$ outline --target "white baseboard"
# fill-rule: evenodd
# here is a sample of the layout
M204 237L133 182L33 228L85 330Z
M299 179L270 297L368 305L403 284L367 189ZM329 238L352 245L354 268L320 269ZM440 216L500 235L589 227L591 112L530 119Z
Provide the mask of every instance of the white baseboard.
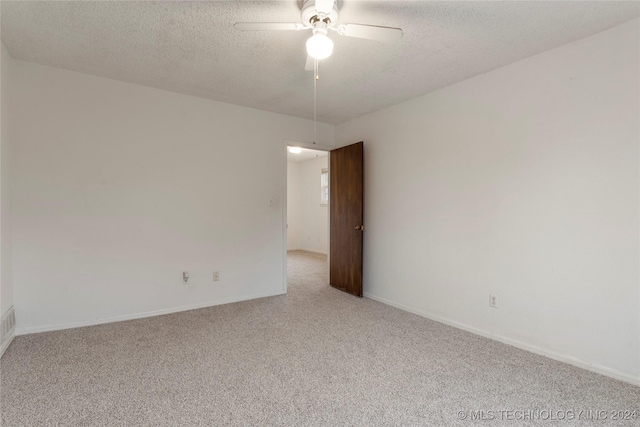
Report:
M567 355L561 354L499 335L435 315L422 310L391 301L381 297L365 292L364 297L368 298L435 321L485 337L532 353L537 354L590 371L640 387L640 378L636 378L628 374L606 367L585 362Z
M7 339L5 339L5 340L0 347L0 358L3 356L6 350L9 346L15 337L15 331L11 331Z
M23 335L60 330L104 324L145 318L174 313L210 307L220 305L262 298L281 295L285 292L280 291L275 293L257 294L244 297L232 298L186 306L182 306L127 315L76 322L57 324L51 324L39 326L22 328L16 328L15 335Z

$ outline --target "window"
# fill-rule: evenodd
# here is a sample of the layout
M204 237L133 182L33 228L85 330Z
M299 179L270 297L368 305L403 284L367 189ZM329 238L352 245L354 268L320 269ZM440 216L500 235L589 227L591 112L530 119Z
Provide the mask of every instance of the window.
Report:
M329 182L328 169L324 168L321 171L321 195L320 204L325 206L328 205L329 189Z

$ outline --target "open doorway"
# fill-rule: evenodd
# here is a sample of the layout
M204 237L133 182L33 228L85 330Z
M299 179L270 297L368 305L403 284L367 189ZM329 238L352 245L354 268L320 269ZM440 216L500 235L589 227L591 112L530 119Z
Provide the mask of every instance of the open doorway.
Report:
M287 272L296 271L298 276L308 270L316 271L315 284L320 280L327 284L329 279L329 154L328 150L319 150L305 147L289 140L286 145L286 219L285 230L286 234L285 279L285 293L288 285ZM321 280L317 275L319 271L322 276ZM313 265L313 269L308 268Z
M364 209L364 145L363 141L338 148L328 147L285 140L283 158L284 167L283 184L285 204L283 211L283 292L288 293L288 274L292 271L288 266L288 247L294 248L306 253L325 257L324 267L325 275L315 282L331 285L331 287L358 297L363 297ZM326 209L319 216L324 219L326 227L315 228L302 220L307 219L302 208L296 213L295 200L307 194L304 188L303 167L295 164L308 154L311 160L327 157L325 153L329 154L326 163L318 161L318 165L314 165L309 179L308 194L315 209ZM289 147L298 147L297 153L289 153ZM300 172L288 174L289 169ZM292 155L303 155L296 158ZM300 218L295 225L296 217Z

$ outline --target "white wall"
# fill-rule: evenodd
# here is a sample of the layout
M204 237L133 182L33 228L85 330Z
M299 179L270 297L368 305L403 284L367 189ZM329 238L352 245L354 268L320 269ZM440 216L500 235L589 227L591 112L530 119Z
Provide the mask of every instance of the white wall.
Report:
M1 46L0 59L0 98L1 102L0 113L0 234L0 316L5 314L13 304L12 261L11 205L10 188L10 146L9 121L5 119L6 106L9 96L12 60L2 42Z
M287 164L287 222L288 226L287 233L287 250L301 250L301 216L300 212L301 208L301 195L300 184L301 180L300 169L300 162L288 161Z
M365 140L365 295L585 367L640 384L639 205L639 50L639 23L637 19L607 31L524 60L405 103L351 121L335 128L338 146ZM499 295L499 309L488 307L489 292Z
M18 334L131 317L282 293L284 280L283 201L284 139L307 141L313 133L313 122L14 60L14 96L10 108L12 122L13 272ZM334 126L318 124L319 137L325 145L334 145ZM182 270L190 270L192 286L182 285ZM220 282L212 282L212 271L220 271Z
M328 246L327 242L328 238L328 206L320 206L320 178L321 170L328 167L328 158L327 156L300 162L300 201L301 247L303 250L325 254L327 254Z

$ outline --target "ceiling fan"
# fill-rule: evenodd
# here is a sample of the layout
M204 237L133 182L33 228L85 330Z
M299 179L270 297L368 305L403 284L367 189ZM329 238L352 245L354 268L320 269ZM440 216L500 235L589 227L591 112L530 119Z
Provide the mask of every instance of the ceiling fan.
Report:
M387 42L394 41L402 37L402 30L398 28L358 24L338 24L339 13L337 0L304 0L301 12L302 23L255 23L243 22L234 24L235 29L241 31L253 31L312 30L312 36L307 40L306 45L308 55L305 67L306 70L313 70L315 61L329 57L333 50L333 41L327 36L328 30L332 30L343 36L361 38Z

